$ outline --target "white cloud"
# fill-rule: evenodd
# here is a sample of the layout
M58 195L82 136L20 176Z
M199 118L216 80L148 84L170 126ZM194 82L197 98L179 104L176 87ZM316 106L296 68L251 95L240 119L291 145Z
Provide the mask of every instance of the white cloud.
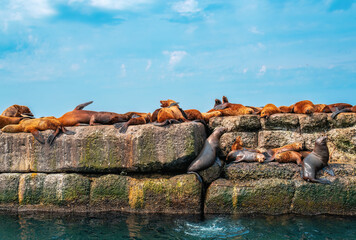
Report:
M263 64L259 71L259 75L264 75L267 69L268 68L264 65Z
M75 71L79 70L80 66L79 64L72 64L71 67L72 70Z
M170 56L169 63L169 65L173 67L174 66L180 62L184 57L186 54L187 56L187 52L183 51L174 51L170 52L168 51L164 51L163 53Z
M147 71L151 68L152 62L151 60L148 60L145 70Z
M121 77L125 77L126 75L126 68L125 64L122 64L121 67Z
M174 4L173 3L172 9L177 12L181 14L182 15L189 15L200 11L202 10L198 8L198 2L194 0L188 0L184 1L178 2Z
M246 74L248 70L248 68L244 68L243 70L243 74Z
M21 20L25 17L39 18L44 17L46 17L55 14L56 12L50 5L48 0L13 0L9 3L8 7L11 12L11 20Z
M249 32L253 33L254 34L262 34L260 35L265 34L263 32L258 30L256 26L251 26L253 27L249 28Z
M143 4L151 2L151 0L90 0L90 5L101 8L110 9L122 10L131 9L137 7L137 5Z

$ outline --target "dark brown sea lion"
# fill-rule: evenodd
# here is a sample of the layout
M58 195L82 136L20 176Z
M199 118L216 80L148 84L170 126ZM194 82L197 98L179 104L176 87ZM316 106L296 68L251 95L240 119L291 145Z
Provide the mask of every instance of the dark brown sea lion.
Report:
M220 137L227 131L227 129L223 127L219 127L214 130L214 131L206 140L202 150L201 151L195 160L194 159L188 168L188 173L191 172L196 172L201 171L208 168L213 165L217 157L217 151L219 144Z
M303 161L301 171L301 175L304 180L309 181L315 183L330 184L331 182L329 180L325 179L316 179L316 174L319 170L323 169L329 173L330 175L335 176L334 172L331 168L327 169L328 165L329 157L329 151L327 145L327 138L325 135L324 137L320 137L316 140L314 149L313 150Z
M337 116L338 115L341 113L348 112L356 113L356 105L350 108L344 108L340 110L338 109L334 112L333 113L331 116L332 119L335 119Z
M281 113L280 109L278 108L273 104L268 104L262 109L260 114L261 118L267 118L267 119L272 115L277 113Z
M280 163L298 163L296 164L301 165L302 163L302 154L294 151L285 151L287 152L283 152L276 154L274 158L275 160L276 161Z
M15 105L17 104L13 105L4 110L2 114L1 114L2 116L11 117L20 117L24 115L25 115L33 117L33 115L29 108L27 106Z
M123 123L117 123L113 125L117 128L120 128L120 133L126 133L127 130L129 126L134 125L139 125L146 124L151 122L151 114L149 113L142 113L134 112L130 112L125 114L126 115L130 118L127 122ZM135 114L132 114L133 113Z
M235 151L231 151L227 156L226 161L227 163L231 162L235 163L244 162L258 162L263 163L266 159L266 157L262 154L257 152L253 152L248 150L233 150Z
M352 108L352 105L351 104L343 103L336 103L327 105L330 109L333 112L347 108Z
M294 104L293 112L299 114L310 114L314 113L314 105L311 101L307 100L303 100L305 101L301 101Z
M52 144L55 138L62 132L71 135L75 133L71 131L69 131L63 127L60 121L54 117L42 117L44 118L31 119L27 119L22 121L18 124L14 125L8 125L1 129L3 132L10 133L16 133L21 132L32 133L36 140L40 142L42 144L46 143L45 142L42 135L41 135L39 131L43 131L48 130L50 129L55 131L48 139L48 144Z
M103 124L104 125L110 125L121 122L125 122L129 120L130 118L130 116L126 114L120 114L112 112L95 112L91 117L89 123L90 126L99 125Z

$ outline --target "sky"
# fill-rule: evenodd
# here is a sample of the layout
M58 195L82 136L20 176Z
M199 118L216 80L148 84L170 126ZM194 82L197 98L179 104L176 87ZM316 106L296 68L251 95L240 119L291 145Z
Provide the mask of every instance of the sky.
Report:
M277 105L288 105L307 99L317 103L331 103L344 102L356 105L356 0L136 0L0 0L0 112L12 104L28 105L36 116L61 116L82 102L95 101L85 109L123 113L130 111L152 112L160 106L159 100L172 99L178 101L183 109L197 109L203 112L213 108L215 98L228 97L230 102L253 106L263 106L269 103Z

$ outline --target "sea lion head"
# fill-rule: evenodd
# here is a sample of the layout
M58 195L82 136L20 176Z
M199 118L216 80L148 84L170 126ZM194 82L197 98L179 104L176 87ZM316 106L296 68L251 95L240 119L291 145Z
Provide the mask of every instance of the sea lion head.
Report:
M167 100L162 100L160 101L161 105L161 107L168 107L172 104L176 103L176 101L169 99Z
M304 109L305 113L306 114L311 114L315 112L314 106L306 106L305 111Z
M295 142L297 143L294 143L294 145L296 149L297 151L298 149L298 151L303 149L303 144L299 142Z
M327 136L323 136L318 138L317 138L315 142L317 145L326 145L328 137Z
M228 129L224 127L217 127L219 128L215 128L214 133L213 131L212 135L218 136L219 139L225 132L227 132Z
M257 154L256 158L259 163L263 163L266 159L266 157L262 154Z

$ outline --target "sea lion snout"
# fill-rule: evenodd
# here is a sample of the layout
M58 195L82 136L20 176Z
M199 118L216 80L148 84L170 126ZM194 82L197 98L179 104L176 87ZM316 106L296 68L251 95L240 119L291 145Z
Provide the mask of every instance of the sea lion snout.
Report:
M326 144L326 143L328 139L328 137L326 136L321 136L323 137L319 137L316 141L316 143L321 144Z

